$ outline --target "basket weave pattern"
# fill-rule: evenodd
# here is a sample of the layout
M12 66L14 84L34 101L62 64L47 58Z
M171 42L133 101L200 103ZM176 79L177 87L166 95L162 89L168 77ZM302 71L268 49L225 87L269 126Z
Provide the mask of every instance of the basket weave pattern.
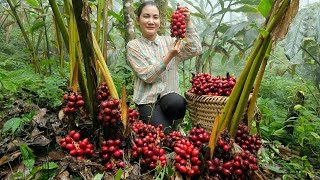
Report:
M192 125L195 126L199 126L205 129L206 132L211 133L212 128L215 117L221 113L222 113L224 107L228 99L228 96L217 96L199 95L188 92L185 92L185 96L187 103L187 108L192 121ZM248 111L246 107L245 112Z

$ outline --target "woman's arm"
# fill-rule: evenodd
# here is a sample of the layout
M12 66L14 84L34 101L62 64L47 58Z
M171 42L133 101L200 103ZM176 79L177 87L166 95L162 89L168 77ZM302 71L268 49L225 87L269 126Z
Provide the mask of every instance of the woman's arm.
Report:
M149 64L149 62L147 58L156 58L154 57L144 57L143 53L139 47L138 42L132 41L130 41L127 45L127 60L131 66L136 75L145 82L148 83L153 83L158 76L160 76L162 72L166 69L166 65L172 60L172 58L179 54L181 49L182 45L181 41L176 41L174 45L163 58L164 59L156 59L152 62L156 62L153 64Z

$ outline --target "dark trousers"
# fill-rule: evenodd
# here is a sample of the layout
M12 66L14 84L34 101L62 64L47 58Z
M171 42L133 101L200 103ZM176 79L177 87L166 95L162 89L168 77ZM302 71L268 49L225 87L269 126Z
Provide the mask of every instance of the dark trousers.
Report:
M164 130L166 134L173 130L173 128L174 124L179 123L180 123L182 118L184 117L186 110L186 100L180 95L176 93L169 93L158 99L155 103L149 104L137 105L140 115L139 119L143 121L145 123L150 124L154 126L158 126L160 124L164 125L163 126L163 130Z

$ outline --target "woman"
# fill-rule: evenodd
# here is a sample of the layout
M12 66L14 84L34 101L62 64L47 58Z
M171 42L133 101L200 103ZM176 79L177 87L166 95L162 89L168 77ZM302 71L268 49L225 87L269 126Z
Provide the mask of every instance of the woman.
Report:
M135 74L134 91L133 100L137 105L140 115L140 119L155 126L162 124L166 133L170 131L173 124L174 120L179 120L184 117L186 109L186 101L180 94L178 68L178 63L184 60L188 59L201 53L202 49L199 37L192 26L190 19L190 10L186 7L179 7L184 10L186 29L186 42L167 36L159 36L157 32L160 26L159 9L153 1L148 1L141 4L137 11L137 23L140 29L142 36L127 43L127 59Z

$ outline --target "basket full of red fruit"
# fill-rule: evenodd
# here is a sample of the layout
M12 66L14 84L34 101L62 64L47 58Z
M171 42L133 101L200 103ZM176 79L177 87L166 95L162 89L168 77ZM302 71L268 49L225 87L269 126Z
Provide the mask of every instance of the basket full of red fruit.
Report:
M205 129L205 131L210 133L212 128L215 117L221 113L228 99L228 97L231 93L236 83L236 78L231 75L232 74L227 73L226 76L222 76L218 75L214 77L207 73L202 73L195 75L195 73L190 81L192 88L185 93L185 97L187 102L187 108L189 112L192 122L193 126L197 125Z

